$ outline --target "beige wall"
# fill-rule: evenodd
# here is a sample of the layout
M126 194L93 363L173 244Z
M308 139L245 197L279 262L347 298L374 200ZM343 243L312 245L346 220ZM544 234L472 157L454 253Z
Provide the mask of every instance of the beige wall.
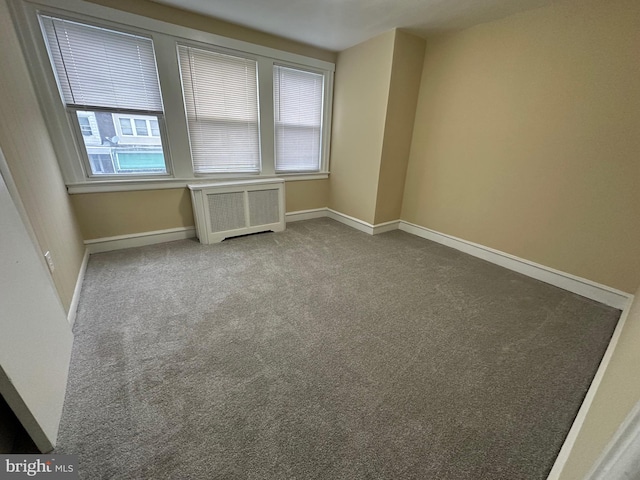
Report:
M336 65L330 169L331 171L329 201L330 208L370 223L374 222L379 174L392 65L395 31L391 31L339 53Z
M74 217L47 129L44 122L8 10L6 0L0 0L0 64L4 66L0 70L0 144L42 252L51 251L56 268L52 275L53 280L64 307L68 312L84 253L80 231Z
M585 1L562 2L428 41L402 210L402 219L497 249L631 293L640 285L640 162L637 157L640 150L640 63L638 59L640 40L640 3L635 0Z
M185 188L178 189L148 190L121 192L79 194L71 195L72 203L85 239L91 239L115 236L174 228L194 226L189 190Z
M635 294L636 299L630 311L615 351L612 357L572 451L560 476L560 480L582 480L610 441L617 429L640 399L640 382L638 378L638 367L640 363L640 289Z
M322 180L287 181L285 186L286 204L286 212L291 212L321 208L325 208L328 206L329 190L329 179L321 179Z
M189 190L185 188L119 192L76 194L70 196L84 239L94 239L160 230L194 226L194 221ZM286 211L288 212L326 207L328 199L328 180L310 180L306 181L286 181Z
M315 58L335 63L336 53L297 42L220 20L164 5L147 0L87 0L94 3L141 15L163 21L223 36Z
M416 107L420 84L425 47L425 40L402 31L396 31L394 45L391 76L389 89L383 142L379 174L374 224L400 219L404 187L413 130Z

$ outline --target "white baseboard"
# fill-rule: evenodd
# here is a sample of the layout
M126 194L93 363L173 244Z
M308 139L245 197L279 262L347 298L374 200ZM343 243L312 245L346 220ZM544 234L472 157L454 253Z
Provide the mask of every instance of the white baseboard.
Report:
M316 208L318 209L301 210L299 211L289 212L285 214L285 219L286 223L312 219L319 218L327 217L327 208Z
M72 328L76 319L78 305L81 291L89 259L90 253L89 248L85 248L85 252L82 261L81 266L79 271L67 317L67 318Z
M439 232L401 220L392 221L374 225L356 218L328 208L318 209L287 213L287 221L293 221L324 217L330 218L365 233L372 235L398 229L447 246L506 268L613 307L623 309L632 295L628 293L561 271L517 257L513 255Z
M291 222L316 218L327 217L349 226L365 233L372 235L383 233L389 231L399 229L400 220L395 220L374 225L359 219L328 208L317 208L319 209L305 210L286 213L286 221Z
M461 239L401 220L397 220L374 225L356 218L328 208L321 208L286 213L285 217L287 222L292 222L317 218L327 217L370 235L382 233L398 229L453 248L463 252L539 280L616 308L623 309L632 295L601 284L535 263L491 248ZM88 240L84 242L90 253L97 253L191 238L195 236L195 227L182 227L172 229L162 230Z
M181 227L176 228L139 233L119 236L107 237L89 240L84 242L91 254L155 244L179 240L195 237L195 227Z
M464 240L404 221L400 221L400 230L428 239L490 262L569 291L619 309L624 309L632 295L628 293L564 272L550 268L491 248Z
M564 442L552 468L546 480L557 480L559 479L582 428L595 396L604 376L612 357L626 322L634 297L630 296L627 301L602 360L569 432Z
M400 220L395 220L373 225L373 234L375 235L383 233L390 231L399 229Z
M337 221L353 228L362 232L372 235L374 234L374 226L369 223L351 216L341 213L331 209L327 209L326 214L327 217Z

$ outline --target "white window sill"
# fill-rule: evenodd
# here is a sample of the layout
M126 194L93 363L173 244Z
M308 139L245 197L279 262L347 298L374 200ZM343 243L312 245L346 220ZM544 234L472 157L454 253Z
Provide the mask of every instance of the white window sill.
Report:
M216 183L216 181L225 182L233 180L251 180L281 178L287 181L299 181L325 179L329 178L329 172L324 173L294 174L285 174L274 176L245 176L217 178L164 179L146 179L98 180L71 184L67 184L67 189L69 194L133 191L167 189L187 188L188 184L192 185L201 183L206 184Z

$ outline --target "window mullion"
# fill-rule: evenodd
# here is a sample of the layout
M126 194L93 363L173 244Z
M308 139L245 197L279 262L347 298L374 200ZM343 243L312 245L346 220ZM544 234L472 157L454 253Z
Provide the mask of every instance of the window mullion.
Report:
M274 113L273 82L273 60L268 58L258 58L258 65L259 110L260 127L261 165L261 175L275 175Z
M168 146L172 163L174 176L178 178L194 178L191 156L191 150L188 131L186 114L183 101L182 88L177 52L176 40L166 35L160 34L154 34L153 39L156 49L156 63L165 113L165 125L169 142Z

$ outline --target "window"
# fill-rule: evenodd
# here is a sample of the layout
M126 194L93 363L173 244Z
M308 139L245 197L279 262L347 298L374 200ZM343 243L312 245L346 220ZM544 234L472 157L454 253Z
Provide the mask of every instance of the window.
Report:
M181 45L178 50L194 172L199 173L224 172L258 172L260 168L260 143L258 123L257 74L257 61Z
M160 137L160 130L158 120L154 117L147 116L125 117L116 114L118 121L116 132L124 136L147 137L149 136ZM160 144L160 140L155 140L154 143Z
M320 171L321 165L322 126L323 110L324 75L283 66L274 66L274 105L275 127L275 162L276 172L293 172Z
M79 125L83 136L89 136L93 135L91 126L88 117L84 116L79 116L78 119Z
M105 7L94 2L75 2L72 7L67 0L16 1L15 20L25 34L22 38L29 64L65 182L70 193L182 187L197 180L285 176L292 179L327 178L334 63L238 40Z
M147 121L145 120L137 119L133 121L135 122L136 135L139 136L148 136L148 132Z
M76 111L77 120L83 140L85 145L101 145L101 139L99 133L99 129L96 116L94 112L82 111Z
M152 120L157 127L164 116L152 42L149 38L42 15L40 18L51 61L62 97L72 122L76 122L90 173L95 176L129 174L146 175L167 173L165 154L159 133L153 141L139 140L126 140L125 137L148 137ZM122 113L129 113L128 117L122 117ZM130 114L144 113L144 116Z
M152 137L153 136L160 136L159 124L157 120L158 119L150 119L149 122Z
M122 135L133 136L134 134L133 128L131 122L132 121L128 118L120 118L119 120L120 128Z

